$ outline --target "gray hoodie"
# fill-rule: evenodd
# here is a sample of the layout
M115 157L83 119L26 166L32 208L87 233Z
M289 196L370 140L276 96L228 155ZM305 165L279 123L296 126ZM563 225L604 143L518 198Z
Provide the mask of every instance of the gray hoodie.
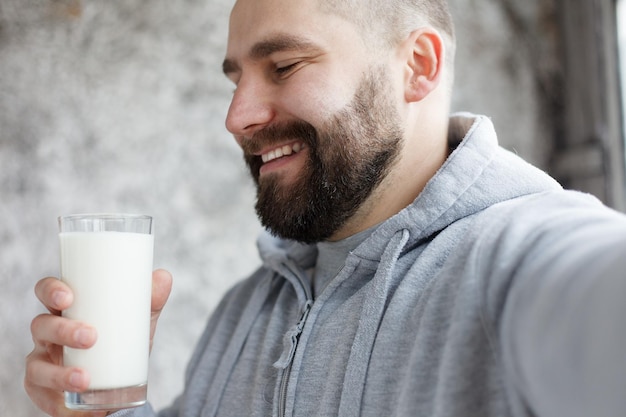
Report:
M626 416L626 219L589 196L564 190L547 175L499 146L491 121L485 117L459 113L452 118L452 154L411 205L383 223L349 253L339 273L314 297L310 275L317 257L317 247L262 235L258 243L264 266L227 293L210 320L187 369L185 390L171 407L160 412L158 417L329 416L353 417L412 416L518 416L591 417ZM116 416L153 416L149 406L120 412Z

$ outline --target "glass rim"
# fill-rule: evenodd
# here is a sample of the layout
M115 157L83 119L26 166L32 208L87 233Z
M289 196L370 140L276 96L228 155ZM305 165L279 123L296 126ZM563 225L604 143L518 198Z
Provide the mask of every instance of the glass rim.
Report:
M64 215L58 216L58 221L67 221L85 219L97 219L110 220L123 219L146 220L152 220L152 216L143 214L124 213L106 212L100 213L83 213Z
M94 213L72 214L58 217L58 221L59 233L86 232L122 232L146 234L153 235L153 225L154 221L152 216L141 214L117 213Z

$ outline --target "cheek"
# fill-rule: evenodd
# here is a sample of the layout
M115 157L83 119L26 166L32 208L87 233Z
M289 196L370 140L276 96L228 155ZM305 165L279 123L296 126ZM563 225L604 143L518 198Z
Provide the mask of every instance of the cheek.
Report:
M319 73L314 76L298 79L284 96L283 106L288 113L295 117L303 120L315 126L319 126L339 111L345 108L351 101L354 95L354 90L346 79L338 78L332 74L326 73Z

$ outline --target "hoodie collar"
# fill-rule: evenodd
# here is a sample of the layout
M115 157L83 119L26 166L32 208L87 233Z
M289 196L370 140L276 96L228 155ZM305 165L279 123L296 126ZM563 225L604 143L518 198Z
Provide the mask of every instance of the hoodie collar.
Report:
M481 211L496 203L525 195L553 189L560 189L560 185L554 180L542 171L500 147L493 124L488 117L466 113L456 113L450 117L449 143L451 154L412 204L382 224L369 240L354 252L361 257L374 260L380 257L386 243L402 228L410 233L406 246L411 247L439 232L455 221Z

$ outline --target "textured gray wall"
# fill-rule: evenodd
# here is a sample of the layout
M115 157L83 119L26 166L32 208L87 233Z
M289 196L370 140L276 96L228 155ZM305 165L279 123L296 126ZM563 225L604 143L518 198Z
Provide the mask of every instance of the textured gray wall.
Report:
M184 365L208 315L225 289L252 270L258 263L254 241L259 229L253 210L254 192L236 145L222 126L232 88L220 73L231 0L186 1L182 0L0 0L0 336L0 417L40 417L22 390L23 358L32 348L29 331L30 319L43 311L33 295L33 284L43 276L58 275L57 215L77 212L112 211L151 213L156 219L155 266L169 269L175 276L174 291L161 320L151 360L150 398L157 408L169 403L181 389ZM557 71L551 1L456 0L451 2L458 22L459 46L455 108L490 114L501 132L503 144L544 167L550 150L551 134L546 86Z

